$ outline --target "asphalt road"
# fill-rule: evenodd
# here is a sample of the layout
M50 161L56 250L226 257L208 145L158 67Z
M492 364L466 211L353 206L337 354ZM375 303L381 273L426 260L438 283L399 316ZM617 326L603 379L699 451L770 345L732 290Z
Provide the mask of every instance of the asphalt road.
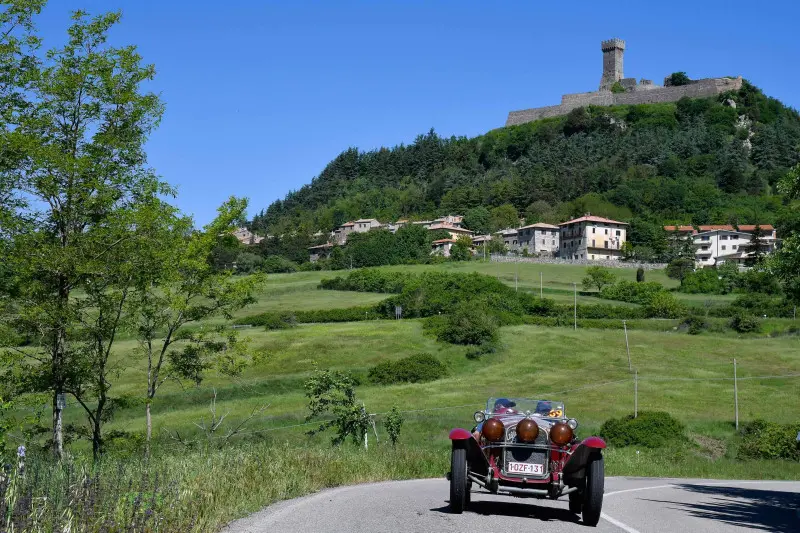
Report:
M497 496L479 492L474 487L470 509L460 516L448 513L449 484L444 478L368 484L329 489L309 496L275 504L247 518L233 522L225 529L224 533L301 532L347 532L362 533L385 532L503 532L507 531L574 532L582 531L642 533L655 532L732 532L750 530L777 532L800 532L800 482L698 480L618 477L606 479L602 520L593 531L582 525L578 517L569 512L566 497L555 501Z

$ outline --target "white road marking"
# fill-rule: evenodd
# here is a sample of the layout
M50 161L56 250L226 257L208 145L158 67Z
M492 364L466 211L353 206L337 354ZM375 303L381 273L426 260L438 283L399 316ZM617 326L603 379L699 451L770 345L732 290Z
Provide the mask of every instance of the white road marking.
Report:
M665 488L670 488L676 486L673 484L666 484L662 485L643 487L615 491L604 494L604 497L625 493L656 489Z
M640 533L639 531L615 519L604 513L601 513L601 518L607 521L628 533Z

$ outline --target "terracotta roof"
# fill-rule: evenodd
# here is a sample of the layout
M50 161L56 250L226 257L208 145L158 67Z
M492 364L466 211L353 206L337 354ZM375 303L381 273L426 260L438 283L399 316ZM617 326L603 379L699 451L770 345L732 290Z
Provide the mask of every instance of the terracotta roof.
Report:
M454 239L449 238L447 239L441 239L433 241L433 244L439 244L448 243L453 243L458 242Z
M562 226L580 222L596 222L613 224L628 225L627 223L613 220L602 217L591 215L585 215L582 217L578 218L559 224L559 226Z
M431 230L437 230L441 229L449 231L465 233L469 233L470 234L475 233L470 230L460 227L454 226L447 224L437 223L435 224L431 224L428 229Z
M340 227L351 226L355 225L354 224L354 222L350 221L341 225Z
M747 232L751 231L755 231L757 225L738 225L739 231L743 231ZM775 228L769 224L760 225L760 230L765 231L774 231Z
M701 232L720 230L724 230L735 231L732 225L699 225L698 228Z
M679 232L690 232L695 233L697 232L692 225L682 225L678 226L672 225L667 225L669 226L664 226L664 230L670 232L678 231Z
M535 228L558 229L558 227L559 226L545 223L535 223L533 224L528 225L518 228L519 229Z

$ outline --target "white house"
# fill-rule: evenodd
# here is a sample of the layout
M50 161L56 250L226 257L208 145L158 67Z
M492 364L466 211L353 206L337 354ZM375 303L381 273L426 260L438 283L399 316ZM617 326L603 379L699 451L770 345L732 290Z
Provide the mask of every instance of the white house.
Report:
M450 239L442 239L433 241L432 246L432 254L437 254L446 257L450 256L452 246L456 243L456 239L448 238Z
M696 261L699 266L713 266L726 261L735 262L739 264L743 264L750 260L754 252L752 245L753 234L756 229L756 225L741 225L738 230L729 225L721 225L719 226L699 226L699 232L692 236L696 251ZM770 225L759 226L762 245L762 253L767 254L772 253L777 245L778 241L774 227Z

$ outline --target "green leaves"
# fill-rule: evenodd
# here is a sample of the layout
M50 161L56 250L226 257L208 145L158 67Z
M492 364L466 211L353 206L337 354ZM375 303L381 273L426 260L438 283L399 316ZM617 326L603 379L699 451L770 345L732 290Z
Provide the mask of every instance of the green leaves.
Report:
M339 371L323 370L315 369L314 373L305 383L306 396L309 400L307 421L327 415L333 418L324 421L315 429L308 433L312 435L334 428L336 433L332 440L333 445L338 445L342 443L350 436L355 444L361 444L371 424L369 417L363 404L356 399L355 391L356 381L351 375Z

